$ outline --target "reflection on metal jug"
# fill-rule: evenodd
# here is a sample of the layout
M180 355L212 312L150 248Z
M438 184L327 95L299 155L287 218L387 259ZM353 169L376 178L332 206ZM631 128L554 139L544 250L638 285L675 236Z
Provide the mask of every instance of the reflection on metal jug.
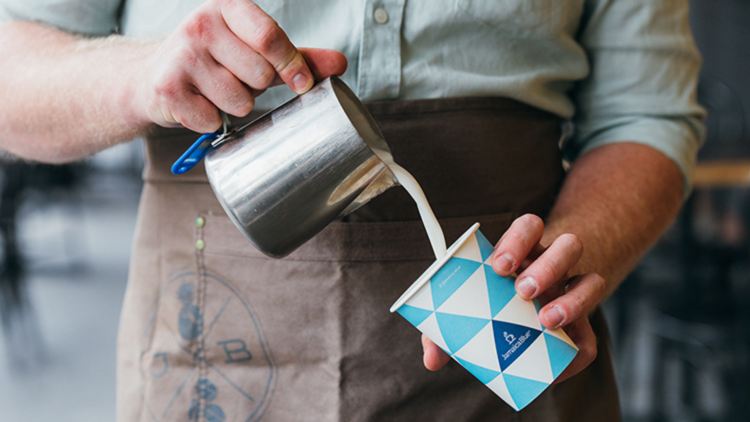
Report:
M296 97L235 132L219 146L206 148L205 167L209 181L221 205L237 227L254 246L272 257L286 256L319 232L335 219L347 215L397 183L393 174L378 156L390 155L390 151L376 123L355 95L344 83L334 76L323 80L307 93Z

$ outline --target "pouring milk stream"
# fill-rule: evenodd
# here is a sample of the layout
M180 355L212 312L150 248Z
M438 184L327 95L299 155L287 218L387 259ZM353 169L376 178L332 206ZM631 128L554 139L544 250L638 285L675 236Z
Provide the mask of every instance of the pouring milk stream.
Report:
M413 199L417 205L419 213L426 231L437 261L445 256L447 252L445 237L436 217L430 206L424 193L417 181L408 171L396 163L389 152L378 149L372 149L375 153L393 173L398 181Z

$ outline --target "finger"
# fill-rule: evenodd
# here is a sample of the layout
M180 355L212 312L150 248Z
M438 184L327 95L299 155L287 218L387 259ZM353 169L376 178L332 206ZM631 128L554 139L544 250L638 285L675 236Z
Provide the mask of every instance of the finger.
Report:
M537 216L530 214L526 214L516 219L502 237L498 243L493 253L492 262L493 268L500 276L507 276L514 272L522 262L542 238L544 227L542 220Z
M606 290L606 282L601 276L595 273L590 273L581 276L577 276L570 285L568 292L547 304L539 312L540 320L545 327L552 329L558 328L578 319L587 317L590 311L594 309L603 298Z
M189 42L189 50L183 63L193 64L193 59L205 60L210 58L225 67L240 80L245 83L251 88L260 90L268 88L276 75L274 68L268 61L237 37L228 27L221 14L213 9L208 4L198 9L189 16L181 27ZM207 48L208 54L196 54L196 52L204 52Z
M424 355L423 356L423 361L426 368L431 371L437 371L446 365L451 358L438 346L423 334L422 337L422 343Z
M205 62L204 66L199 65L192 70L191 76L193 79L193 83L200 93L217 107L225 112L235 116L245 116L251 112L254 105L254 97L245 85L241 82L230 72L224 67L210 59Z
M596 336L587 317L584 317L567 326L564 328L569 337L576 345L579 349L579 351L573 360L563 372L558 377L553 383L559 383L577 374L590 365L595 359L598 353Z
M546 248L540 244L534 245L534 247L524 260L521 263L516 270L517 273L520 273L524 271L537 259L543 254Z
M304 93L312 87L314 81L313 76L302 55L294 46L279 25L259 7L251 1L231 0L225 0L221 2L220 10L228 27L242 41L265 58L274 68L276 72L287 85L297 93Z
M237 78L254 90L264 90L272 85L277 75L273 66L262 56L240 40L222 23L217 26L215 38L221 42L214 42L209 44L209 51L214 60L223 66Z
M519 296L526 300L533 299L559 281L581 258L583 251L583 245L575 234L563 234L553 241L549 247L518 276L515 285Z
M169 108L164 107L159 109L156 113L160 113L166 123L175 122L180 124L186 128L199 133L209 133L218 130L222 124L222 120L218 110L214 104L198 93L185 90L183 93L173 95L174 100ZM158 116L153 120L159 123Z
M330 49L308 48L298 48L308 65L318 80L324 79L332 75L342 76L348 67L346 56L338 51Z
M348 65L347 59L343 54L336 50L313 48L298 48L300 52L318 81L333 75L341 76L345 72ZM270 86L285 84L284 82L277 74Z

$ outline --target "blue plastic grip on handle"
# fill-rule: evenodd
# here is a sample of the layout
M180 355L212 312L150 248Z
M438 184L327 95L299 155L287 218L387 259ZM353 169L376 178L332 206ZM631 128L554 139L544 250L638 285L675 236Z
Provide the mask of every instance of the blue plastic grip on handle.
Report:
M221 129L215 132L202 135L202 136L177 159L171 168L171 172L176 175L182 174L193 168L206 154L212 148L211 143L224 131Z

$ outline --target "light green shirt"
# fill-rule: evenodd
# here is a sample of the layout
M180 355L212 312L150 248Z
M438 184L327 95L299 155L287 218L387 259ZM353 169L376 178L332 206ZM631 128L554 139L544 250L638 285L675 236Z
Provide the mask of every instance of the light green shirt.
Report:
M632 141L650 145L677 162L685 176L687 193L692 179L698 147L703 138L703 111L695 101L700 59L688 27L688 0L270 0L257 0L257 4L274 18L297 46L333 48L345 53L350 65L343 79L363 101L476 96L501 96L513 98L572 120L576 129L564 147L565 156L572 160L583 152L607 143ZM0 0L0 20L18 19L38 21L73 32L102 37L117 31L134 36L163 36L171 32L202 0L105 0ZM287 87L273 88L257 100L257 107L271 108L294 95Z

